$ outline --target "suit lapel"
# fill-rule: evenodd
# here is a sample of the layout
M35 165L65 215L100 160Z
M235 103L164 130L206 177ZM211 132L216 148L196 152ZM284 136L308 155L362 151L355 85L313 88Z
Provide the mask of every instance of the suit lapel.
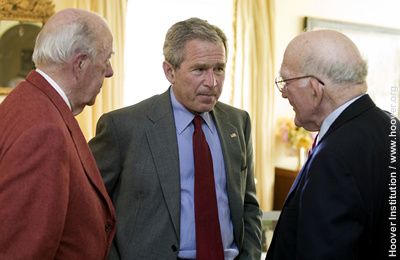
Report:
M242 149L240 146L238 129L230 123L229 117L230 115L220 107L218 102L212 111L212 115L218 132L223 153L226 177L228 198L229 198L229 203L235 235L235 240L239 242L241 222L243 215L243 203L242 192L244 183L241 177L241 167Z
M170 99L170 92L167 91L160 95L160 96L152 110L148 114L148 118L153 122L152 126L146 129L146 133L151 151L157 171L162 190L175 230L177 237L179 237L180 231L180 180L179 157L175 124L170 122L174 122L174 116Z
M242 182L241 181L241 176L237 173L239 168L240 171L241 153L238 131L236 127L232 125L229 121L229 114L221 109L216 105L213 110L212 113L215 124L218 131L224 158L226 175L228 188L235 190L240 191ZM235 196L230 194L230 198L236 199L240 200L240 196ZM234 195L241 194L239 193Z
M369 96L370 95L364 95L357 100L344 110L339 116L333 123L330 127L325 135L320 139L318 146L332 133L341 126L353 118L358 116L362 113L376 106ZM298 184L305 173L309 163L314 155L319 152L317 146L316 149L309 157L299 173L296 178L291 188L285 201L284 205L291 195L293 191L297 188Z
M370 95L366 94L361 97L344 110L339 116L333 123L325 135L321 138L320 142L321 142L326 138L333 132L342 125L349 121L350 120L358 116L362 113L376 106L375 104L369 96Z
M108 198L108 196L101 178L95 161L85 138L82 132L76 119L73 115L71 111L68 106L62 98L57 92L40 74L35 71L33 71L27 76L27 80L36 87L46 94L53 103L60 113L69 131L72 138L78 154L82 165L88 178L102 195L104 198ZM110 199L105 199L109 207L112 208Z

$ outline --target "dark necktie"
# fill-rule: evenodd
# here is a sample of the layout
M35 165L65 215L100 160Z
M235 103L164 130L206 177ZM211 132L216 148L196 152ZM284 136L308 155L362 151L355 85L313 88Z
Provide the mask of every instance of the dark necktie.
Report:
M318 134L317 134L314 139L313 143L311 147L308 151L308 157L309 157L313 149L315 148L318 136Z
M197 260L224 260L224 253L219 221L214 178L213 166L211 153L201 126L202 126L202 118L196 115L193 121L195 128L193 136L193 146L195 173L194 197L195 205L196 240Z

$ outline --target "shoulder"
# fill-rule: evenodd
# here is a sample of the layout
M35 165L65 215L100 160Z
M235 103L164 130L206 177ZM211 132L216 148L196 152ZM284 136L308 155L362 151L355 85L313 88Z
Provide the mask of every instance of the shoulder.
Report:
M218 101L213 110L218 112L222 111L231 115L245 117L249 117L249 113L245 110L241 109L225 103L219 102Z
M232 122L245 123L243 122L249 123L250 121L250 117L248 112L242 109L221 102L217 102L213 110L213 113L215 117L222 117L226 118L230 121Z
M133 114L141 113L142 112L147 111L156 104L158 99L159 99L159 95L155 95L155 96L149 98L132 105L117 109L114 110L107 113L106 114L114 117L125 116Z
M141 116L146 115L151 111L158 107L162 110L167 110L171 103L169 96L169 91L165 92L165 93L153 96L133 105L117 109L107 113L105 115L115 118L120 118Z
M101 116L99 120L98 125L111 124L116 126L114 127L121 127L126 129L139 128L143 129L153 124L159 120L164 118L173 119L173 114L172 107L168 90L162 94L151 97L136 104L126 107L114 110L110 112L106 113Z

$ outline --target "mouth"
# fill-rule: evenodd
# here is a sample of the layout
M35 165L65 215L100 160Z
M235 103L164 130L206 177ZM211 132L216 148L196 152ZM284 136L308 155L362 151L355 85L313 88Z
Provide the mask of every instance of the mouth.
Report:
M216 93L199 93L198 96L213 97L217 96L216 95Z
M204 98L215 98L216 96L216 94L212 93L202 93L204 94L200 94L197 96Z
M216 99L216 95L212 94L198 94L197 96L200 102L203 103L207 104L214 103Z

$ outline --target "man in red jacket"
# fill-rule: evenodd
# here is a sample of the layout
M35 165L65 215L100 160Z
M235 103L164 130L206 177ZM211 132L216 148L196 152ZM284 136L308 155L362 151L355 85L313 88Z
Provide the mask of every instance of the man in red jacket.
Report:
M19 84L0 105L0 219L3 223L0 227L0 259L86 259L106 259L116 228L116 217L114 209L108 196L91 152L74 116L79 114L86 105L93 105L105 78L113 75L110 59L113 52L111 32L104 19L94 13L77 9L66 9L53 15L39 33L34 50L33 59L37 68L28 75L25 81Z

